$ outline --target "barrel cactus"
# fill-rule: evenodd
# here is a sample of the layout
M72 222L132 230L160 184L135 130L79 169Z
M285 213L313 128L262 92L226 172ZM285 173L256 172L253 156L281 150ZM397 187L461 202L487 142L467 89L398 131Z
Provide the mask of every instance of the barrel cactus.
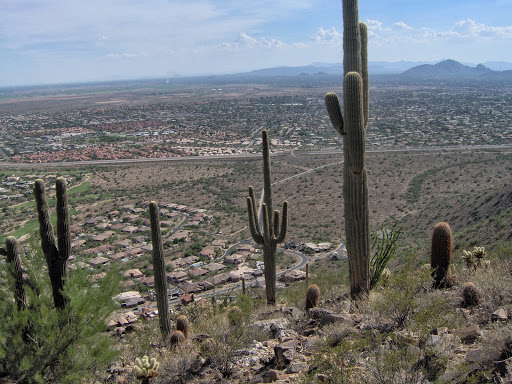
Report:
M351 291L351 297L355 299L369 292L370 286L370 271L369 267L370 251L369 212L367 175L365 160L365 134L368 121L369 105L369 91L367 56L367 28L365 24L358 21L358 0L343 0L343 20L344 28L343 39L344 61L344 76L343 97L344 119L342 114L338 97L335 93L328 93L325 97L326 106L332 125L343 137L344 168L343 173L343 189L346 242L349 261L349 271Z
M432 276L434 280L434 288L446 288L452 286L453 277L449 275L453 248L453 238L451 229L448 223L444 222L440 222L435 225L432 235L431 244L431 262Z

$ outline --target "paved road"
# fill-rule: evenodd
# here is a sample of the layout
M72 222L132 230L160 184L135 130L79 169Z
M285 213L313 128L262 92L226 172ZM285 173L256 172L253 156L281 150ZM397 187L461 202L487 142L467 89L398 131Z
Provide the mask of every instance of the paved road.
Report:
M65 167L81 165L127 164L134 163L155 162L178 161L227 160L228 159L248 159L261 158L261 154L232 154L228 155L202 156L191 156L158 158L102 160L40 163L0 163L0 168L16 168L36 166L40 168L43 167ZM370 153L403 152L403 153L412 152L438 152L461 151L471 151L487 149L496 150L504 150L502 149L512 150L512 144L504 144L502 145L486 145L464 146L434 147L407 148L387 149L370 149L365 152ZM305 152L289 151L270 154L272 157L291 156L297 157L300 153L301 156L324 155L338 155L344 153L340 150L335 150L331 151L303 151Z

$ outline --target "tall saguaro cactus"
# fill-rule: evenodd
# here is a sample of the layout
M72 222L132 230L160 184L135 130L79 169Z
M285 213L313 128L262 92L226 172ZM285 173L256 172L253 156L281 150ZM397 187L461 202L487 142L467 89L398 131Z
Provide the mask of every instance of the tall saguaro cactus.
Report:
M163 253L163 248L161 234L158 204L152 200L149 205L152 248L152 259L154 274L154 283L157 300L157 304L160 328L164 340L171 331L170 327L167 288L167 283L165 273L165 265Z
M356 298L370 290L369 258L370 254L369 209L368 200L367 174L365 160L365 133L368 120L369 106L367 44L367 28L365 24L358 21L358 0L343 0L343 18L344 28L343 39L344 61L344 76L343 103L345 120L343 119L338 97L335 93L328 93L325 97L326 106L331 121L334 127L343 137L344 168L343 173L344 183L343 187L345 226L349 264L349 270L352 298Z
M11 264L13 277L15 282L14 287L14 296L15 300L18 310L24 309L27 305L27 299L24 287L21 264L18 251L18 243L15 237L9 236L6 240L6 244L7 262Z
M40 229L41 245L47 264L52 287L54 301L56 308L61 309L65 307L67 301L62 292L66 275L66 264L71 252L71 241L69 211L68 207L67 186L66 182L64 178L59 177L56 181L56 196L57 234L57 242L55 239L53 229L46 199L46 194L44 181L40 179L35 181L34 192L37 208Z
M273 211L272 201L271 178L270 157L268 131L262 130L263 166L264 186L262 210L262 223L260 224L259 216L256 206L254 188L250 186L247 202L250 232L253 239L257 244L262 245L264 261L264 272L267 302L268 306L276 304L276 254L277 244L283 242L286 236L288 221L288 202L284 201L281 223L279 227L280 215L279 210Z

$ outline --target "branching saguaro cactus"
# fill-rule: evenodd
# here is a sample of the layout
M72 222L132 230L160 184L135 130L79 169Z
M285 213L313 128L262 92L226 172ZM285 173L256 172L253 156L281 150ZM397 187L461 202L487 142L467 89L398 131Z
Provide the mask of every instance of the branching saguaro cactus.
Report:
M55 240L53 229L46 199L45 185L43 180L39 179L35 181L34 192L37 208L40 229L41 245L47 264L52 287L54 302L55 306L60 309L64 308L67 301L62 292L66 275L66 264L71 252L71 241L69 211L68 207L67 186L64 178L59 177L56 181L56 196L57 234L57 241Z
M150 220L152 247L152 259L154 274L154 283L157 301L160 329L164 339L168 336L171 331L170 326L168 301L167 290L167 282L165 274L165 266L163 252L163 248L160 227L159 211L157 203L153 201L149 203Z
M15 284L14 287L14 296L15 300L18 310L26 308L27 304L27 299L24 286L23 279L21 264L18 248L18 243L15 237L9 236L6 240L6 245L7 261L11 266L11 271L13 275Z
M253 239L257 244L262 245L264 261L264 272L266 292L267 304L273 306L276 302L276 254L277 244L283 242L286 236L288 221L288 202L284 201L281 223L279 227L280 215L279 210L273 211L272 199L270 157L268 131L263 129L262 136L263 158L263 167L264 185L262 211L262 220L261 225L256 207L254 188L250 185L247 200L250 232Z
M370 244L368 192L366 167L365 162L365 135L368 119L369 107L367 51L367 28L365 24L358 21L358 0L343 0L343 14L344 32L343 37L344 59L344 78L343 101L345 120L343 119L338 96L334 93L328 93L325 97L326 106L331 121L334 127L343 137L344 169L343 174L344 182L343 187L345 226L349 264L349 270L351 289L351 297L354 299L368 292L370 288L370 279L369 266Z

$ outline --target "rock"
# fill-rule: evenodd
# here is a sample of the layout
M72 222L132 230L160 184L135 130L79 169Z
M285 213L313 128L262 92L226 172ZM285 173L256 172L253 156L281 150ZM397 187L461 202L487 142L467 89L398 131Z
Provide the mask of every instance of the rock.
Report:
M279 375L277 371L273 370L269 370L269 371L263 373L261 376L263 380L262 382L265 383L270 383L278 380L279 379Z
M255 321L251 326L257 328L259 333L267 333L269 337L274 338L276 333L280 330L289 328L290 324L290 319L284 318L285 317L281 318L261 320Z
M320 322L320 327L322 327L328 324L334 323L341 322L349 323L350 325L354 325L354 322L350 314L346 313L332 313L326 312L321 315Z
M277 369L285 369L292 361L296 353L296 350L298 343L296 339L291 340L287 341L275 346L274 348L275 358L275 365Z
M257 375L255 376L250 380L250 384L257 384L262 383L264 382L262 376L263 375Z
M279 342L283 342L292 339L297 339L298 335L296 331L289 329L284 329L276 332L275 337L275 338L279 339Z
M489 348L485 349L482 348L478 349L471 350L466 354L465 361L469 363L477 363L493 361L500 357L500 351L489 350Z
M453 331L453 334L457 336L461 339L462 342L471 342L477 339L480 335L480 329L478 325L474 324L464 328L458 329Z
M500 308L493 313L492 313L491 317L491 321L495 321L506 322L508 321L508 315L507 311L503 308Z
M283 313L287 314L287 315L291 316L292 319L297 320L302 319L300 318L304 317L304 312L299 309L296 307L283 307L282 309Z
M330 312L324 309L319 308L315 307L317 308L312 308L307 310L307 315L311 318L320 320L324 314L329 314Z
M293 374L297 373L306 368L306 363L302 362L292 362L288 368L286 369L285 373L289 374Z
M455 348L455 346L459 345L461 341L456 335L445 333L439 335L430 335L426 342L426 346L432 348L435 353L443 354Z

